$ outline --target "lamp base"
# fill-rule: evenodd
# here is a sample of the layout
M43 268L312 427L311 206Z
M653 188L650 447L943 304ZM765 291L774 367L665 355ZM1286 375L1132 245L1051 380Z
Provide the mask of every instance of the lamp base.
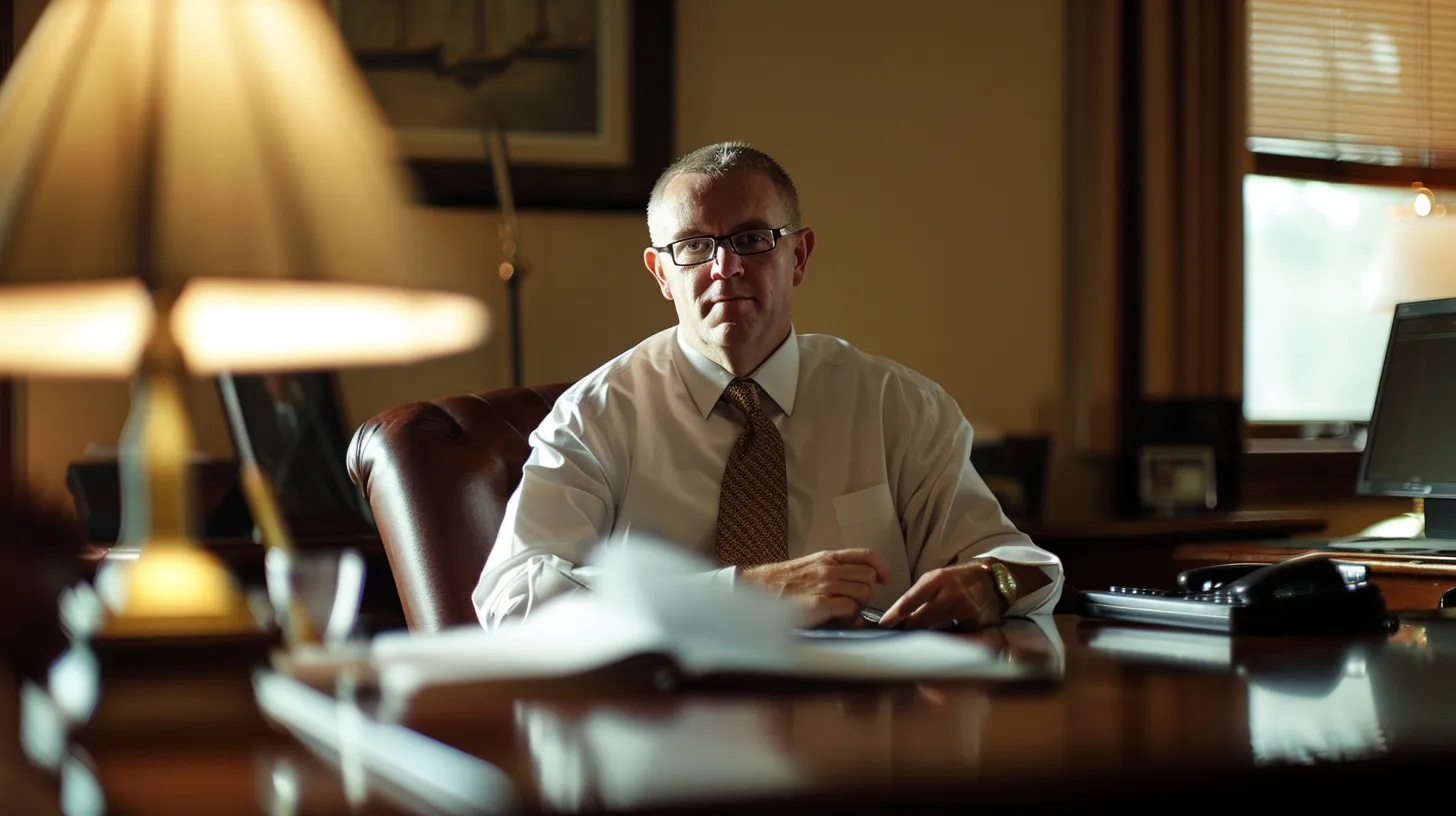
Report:
M214 554L191 544L151 542L133 559L109 563L96 575L96 592L80 587L62 599L62 615L73 638L69 651L52 665L49 687L71 719L70 741L90 756L96 781L110 811L141 812L148 808L146 799L128 800L139 791L127 781L140 756L150 763L187 768L185 758L229 748L270 744L278 735L258 706L253 685L255 672L268 667L275 652L282 646L281 631L268 619L266 598L258 598L256 615L234 580Z
M96 637L142 639L256 635L271 628L267 606L252 606L234 579L216 556L195 543L179 541L154 541L142 546L134 559L119 559L105 563L97 572L96 589L105 607L93 630Z
M268 665L271 653L282 645L281 632L272 622L265 597L251 604L216 555L195 544L154 541L142 547L135 558L106 563L96 575L96 593L75 592L62 602L63 616L73 640L67 666L79 687L94 687L94 705L79 731L89 749L114 736L123 741L153 733L169 743L187 738L192 729L216 733L254 730L262 724L251 687L253 672Z
M140 755L160 764L229 746L265 744L275 733L258 706L253 687L254 673L268 666L274 652L282 646L281 633L269 620L262 597L256 614L227 570L213 553L192 544L150 542L133 559L109 562L96 574L96 593L80 587L62 599L62 615L73 638L69 652L53 664L49 685L72 720L70 741L84 750L94 764L96 780L110 808L122 813L146 810L146 801L126 801L134 791L125 777Z
M214 635L147 637L101 637L73 644L73 663L92 676L95 685L94 709L75 729L75 740L101 762L108 754L136 752L141 744L162 753L202 750L235 741L250 742L271 732L257 704L253 686L254 672L266 668L279 639L262 632L250 635Z
M184 537L154 538L136 548L134 557L109 558L96 573L93 593L80 588L62 599L62 617L72 638L71 652L53 668L51 686L72 690L70 711L77 721L73 738L96 759L102 790L114 789L108 758L130 756L143 744L163 754L216 745L219 740L255 738L270 731L256 703L252 685L254 672L266 667L282 640L265 595L250 599L215 553Z
M276 643L260 633L248 636L103 637L74 643L68 656L73 672L65 681L52 677L53 692L72 691L89 680L94 702L88 714L71 726L68 743L86 759L107 812L141 814L157 807L157 789L135 784L137 767L174 768L181 775L196 774L197 757L267 749L280 744L280 736L259 707L253 685L254 673L266 667Z

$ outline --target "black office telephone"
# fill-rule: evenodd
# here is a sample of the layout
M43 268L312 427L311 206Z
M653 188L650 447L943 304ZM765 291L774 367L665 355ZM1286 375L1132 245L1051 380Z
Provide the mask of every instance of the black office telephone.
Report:
M1274 564L1227 564L1188 570L1177 576L1178 591L1113 587L1106 591L1084 591L1079 594L1080 611L1084 616L1237 634L1370 634L1390 632L1394 618L1387 614L1379 588L1368 581L1368 569L1364 565L1336 561L1322 553L1308 553Z

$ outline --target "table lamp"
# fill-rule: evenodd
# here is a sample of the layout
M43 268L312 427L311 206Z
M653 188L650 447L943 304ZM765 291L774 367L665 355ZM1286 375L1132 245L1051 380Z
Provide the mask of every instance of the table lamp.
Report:
M223 635L256 631L260 625L225 567L193 538L187 465L193 442L180 386L183 377L370 364L398 364L466 350L485 339L489 316L479 299L431 283L433 268L410 238L410 191L388 129L323 3L316 0L51 0L0 90L0 369L12 375L132 377L131 411L121 437L122 544L140 547L137 559L116 566L116 586L99 634L128 638Z

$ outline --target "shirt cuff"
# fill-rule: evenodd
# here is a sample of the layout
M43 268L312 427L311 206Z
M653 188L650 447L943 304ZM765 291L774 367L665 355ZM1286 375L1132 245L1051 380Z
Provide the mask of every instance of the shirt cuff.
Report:
M1020 597L1003 613L1003 617L1021 617L1033 614L1050 614L1059 601L1064 583L1064 572L1059 558L1041 548L1019 544L997 546L985 552L977 553L972 557L978 559L993 558L1008 564L1039 567L1051 580L1047 585Z

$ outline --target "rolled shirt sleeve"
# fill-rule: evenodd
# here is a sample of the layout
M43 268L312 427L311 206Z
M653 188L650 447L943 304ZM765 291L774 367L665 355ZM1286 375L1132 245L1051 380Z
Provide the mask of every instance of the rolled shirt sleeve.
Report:
M1051 580L1047 585L1018 598L1005 613L1008 618L1052 611L1060 597L1065 577L1059 557L1037 546L1007 518L994 495L970 462L973 429L953 399L929 379L910 383L896 395L901 404L887 407L887 416L895 416L905 430L905 446L893 448L892 463L898 465L898 494L913 582L929 571L978 558L994 558L1007 563L1040 567Z
M535 606L561 594L590 587L591 570L581 566L588 552L606 537L613 524L614 506L609 485L612 477L602 459L592 453L593 447L608 442L591 438L589 424L584 422L579 403L562 398L529 437L531 450L523 470L521 483L508 501L499 532L471 599L482 625L490 629L512 618L524 617Z

